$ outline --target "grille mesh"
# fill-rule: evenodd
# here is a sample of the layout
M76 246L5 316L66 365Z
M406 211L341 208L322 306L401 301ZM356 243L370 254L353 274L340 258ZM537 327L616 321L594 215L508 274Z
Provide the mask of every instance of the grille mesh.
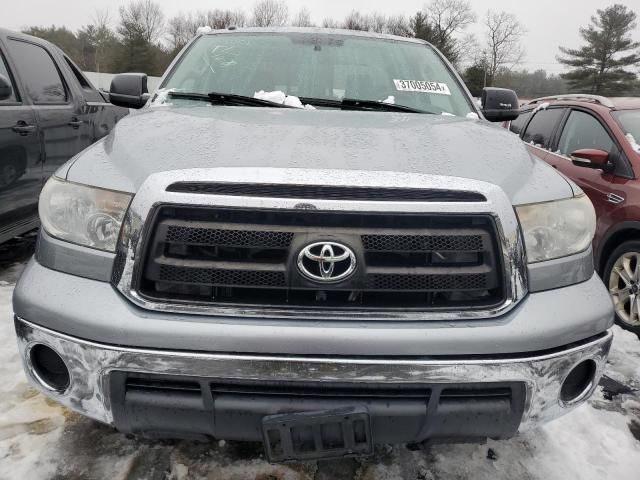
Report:
M394 274L390 275L378 274L368 276L369 288L381 290L392 290L397 291L401 290L422 291L481 290L487 288L487 276L483 274L455 275L402 275Z
M197 284L209 286L242 286L281 287L285 285L285 278L283 272L263 271L220 270L212 269L199 269L162 265L160 269L159 279L161 282L182 283Z
M290 244L293 238L293 233L289 232L269 231L257 231L227 230L200 228L177 226L170 226L167 231L166 242L193 244L212 246L231 246L254 247L281 248L287 248Z
M362 241L365 249L376 251L478 251L483 249L483 240L481 235L440 235L436 236L428 235L362 235Z

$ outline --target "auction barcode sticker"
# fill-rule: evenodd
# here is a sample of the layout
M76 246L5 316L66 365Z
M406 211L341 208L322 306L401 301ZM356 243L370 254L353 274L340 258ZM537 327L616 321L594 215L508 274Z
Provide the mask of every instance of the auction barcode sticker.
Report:
M393 79L397 91L401 91L420 92L445 95L451 95L448 85L445 83L415 80L403 80Z

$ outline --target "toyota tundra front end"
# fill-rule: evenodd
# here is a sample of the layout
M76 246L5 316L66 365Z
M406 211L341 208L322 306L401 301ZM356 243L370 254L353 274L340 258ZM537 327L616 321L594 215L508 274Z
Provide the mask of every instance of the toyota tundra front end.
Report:
M285 461L367 454L378 443L482 441L509 437L562 415L590 398L602 374L611 343L612 305L593 268L591 246L595 225L594 209L580 189L528 154L517 139L486 121L508 119L518 104L506 91L486 90L484 110L478 110L458 76L436 50L422 41L367 33L313 29L242 29L202 33L180 54L145 107L122 120L110 135L69 162L45 185L39 202L42 227L36 252L15 290L14 305L16 329L27 376L40 391L75 411L126 432L159 437L202 437L263 442L270 461ZM144 104L144 77L126 75L114 78L112 102L132 106Z

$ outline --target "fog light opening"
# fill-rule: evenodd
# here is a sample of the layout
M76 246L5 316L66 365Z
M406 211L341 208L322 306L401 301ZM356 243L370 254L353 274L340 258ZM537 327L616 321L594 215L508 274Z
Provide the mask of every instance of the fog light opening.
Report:
M577 365L569 372L562 385L560 393L560 399L563 404L568 405L574 404L584 399L593 388L597 367L595 361L590 359L582 362Z
M62 393L66 391L70 383L70 374L68 369L61 356L48 346L41 344L37 344L32 347L29 352L29 364L32 374L42 386L51 391L58 393Z

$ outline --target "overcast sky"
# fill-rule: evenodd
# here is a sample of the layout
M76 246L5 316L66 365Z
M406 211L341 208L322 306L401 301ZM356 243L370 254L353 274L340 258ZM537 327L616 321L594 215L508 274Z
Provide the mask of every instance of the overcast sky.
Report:
M615 0L536 0L528 1L506 0L471 0L473 7L481 20L488 9L503 10L516 14L528 31L523 41L527 53L522 66L529 69L543 68L556 74L564 68L555 60L559 45L575 47L580 44L578 28L588 23L590 17L598 9L613 4ZM52 24L65 26L74 30L90 22L94 10L109 7L115 20L119 6L128 0L2 0L0 11L0 27L18 30L29 25L48 26ZM386 14L399 14L412 15L424 6L426 0L288 0L290 13L294 14L304 6L308 7L315 22L319 24L324 17L344 18L353 9L365 12L378 12ZM256 0L230 0L226 2L219 0L157 0L167 17L182 12L219 8L242 8L248 11ZM635 10L640 16L640 0L616 0ZM470 30L481 40L483 30L480 21ZM635 37L640 41L640 29L636 29Z

